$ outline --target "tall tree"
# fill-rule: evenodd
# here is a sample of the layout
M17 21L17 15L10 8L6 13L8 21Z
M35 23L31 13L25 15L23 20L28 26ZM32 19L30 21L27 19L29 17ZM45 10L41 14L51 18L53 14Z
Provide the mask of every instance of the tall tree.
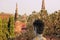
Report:
M8 20L5 18L4 17L2 28L3 26L3 36L4 34L3 38L4 40L8 40L8 34L9 36L8 27Z
M0 17L0 40L3 40L3 36L2 27L2 19Z
M10 16L8 25L9 29L9 32L10 38L14 38L14 17L12 16Z

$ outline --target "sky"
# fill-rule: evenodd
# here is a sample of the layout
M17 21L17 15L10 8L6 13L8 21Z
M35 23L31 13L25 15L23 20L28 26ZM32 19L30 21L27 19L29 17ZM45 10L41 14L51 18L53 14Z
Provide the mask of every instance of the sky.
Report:
M28 15L32 13L32 11L34 11L39 12L41 9L42 0L0 0L0 12L2 12L13 13L14 15L16 7L16 1L18 4L18 12L21 16L22 15L26 13ZM53 13L55 11L60 10L60 0L45 0L45 5L46 9L48 12L49 13Z

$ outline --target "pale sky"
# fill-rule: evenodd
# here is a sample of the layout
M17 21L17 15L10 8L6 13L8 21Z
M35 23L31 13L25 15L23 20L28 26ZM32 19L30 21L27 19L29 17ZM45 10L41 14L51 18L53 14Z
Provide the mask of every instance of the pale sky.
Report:
M11 13L15 13L16 1L18 4L18 11L19 9L18 13L22 15L22 14L26 13L27 14L31 14L33 10L34 11L39 12L41 10L41 6L42 2L41 4L42 0L0 0L0 12L6 12ZM48 10L49 13L51 13L55 11L60 10L60 0L45 0L46 10Z

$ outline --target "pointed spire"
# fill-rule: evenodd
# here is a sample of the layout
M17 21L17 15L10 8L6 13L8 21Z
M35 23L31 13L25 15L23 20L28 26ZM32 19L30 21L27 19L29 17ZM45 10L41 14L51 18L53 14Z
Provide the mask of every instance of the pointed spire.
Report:
M16 12L18 15L18 4L16 2Z
M15 15L15 22L17 20L18 16L18 4L16 2L16 6Z
M45 10L45 0L42 0L42 6L41 10Z

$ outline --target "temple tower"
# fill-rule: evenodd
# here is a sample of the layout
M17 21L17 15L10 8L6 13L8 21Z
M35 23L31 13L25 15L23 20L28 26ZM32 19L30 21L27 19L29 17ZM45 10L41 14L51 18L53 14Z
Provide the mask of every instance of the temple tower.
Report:
M47 10L45 8L45 0L42 0L41 12L41 14L42 18L43 18L47 17L48 13L47 15Z
M42 0L42 8L40 9L45 10L45 0Z
M15 15L15 22L18 18L18 4L16 2L16 6Z

